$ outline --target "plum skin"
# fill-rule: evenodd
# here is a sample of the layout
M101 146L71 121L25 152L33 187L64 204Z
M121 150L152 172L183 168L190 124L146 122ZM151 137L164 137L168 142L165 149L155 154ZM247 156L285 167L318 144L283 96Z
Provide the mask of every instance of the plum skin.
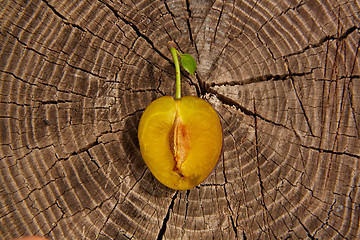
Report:
M193 188L205 180L216 166L222 150L223 138L222 130L220 120L216 112L209 103L200 98L192 96L184 96L179 99L175 99L170 96L165 96L157 99L150 103L144 112L139 122L138 137L141 153L144 161L150 170L154 177L167 187L178 190L185 190Z

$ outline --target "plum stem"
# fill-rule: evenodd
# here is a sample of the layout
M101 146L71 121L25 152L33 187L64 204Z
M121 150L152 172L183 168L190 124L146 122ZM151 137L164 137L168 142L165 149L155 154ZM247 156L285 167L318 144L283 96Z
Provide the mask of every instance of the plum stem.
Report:
M177 100L181 99L181 79L180 66L178 58L178 51L176 50L174 41L170 41L169 43L168 41L168 48L169 48L173 58L175 66L176 74L176 88L175 99Z

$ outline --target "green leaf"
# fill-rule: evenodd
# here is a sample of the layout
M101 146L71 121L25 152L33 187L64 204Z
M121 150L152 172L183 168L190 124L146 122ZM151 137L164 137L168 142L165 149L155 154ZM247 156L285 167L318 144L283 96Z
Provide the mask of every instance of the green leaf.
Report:
M191 74L194 74L196 70L197 66L195 59L189 54L180 54L180 61L182 66L185 70Z

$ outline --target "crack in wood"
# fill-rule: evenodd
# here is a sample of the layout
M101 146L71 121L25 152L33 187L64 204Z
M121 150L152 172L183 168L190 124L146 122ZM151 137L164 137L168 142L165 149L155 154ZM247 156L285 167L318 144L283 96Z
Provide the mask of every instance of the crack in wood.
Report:
M224 104L230 106L232 106L239 110L246 115L255 117L255 116L264 121L283 128L290 130L288 127L280 123L275 122L262 116L261 115L250 110L239 104L239 103L232 99L222 94L221 94L212 88L210 88L207 84L206 87L206 92L209 93L213 94L215 96Z
M312 136L314 137L315 136L312 129L309 118L306 113L303 103L295 86L295 81L293 77L292 72L290 69L288 61L285 57L284 59L287 67L287 70L289 74L290 81L292 85L293 89L295 93L296 98L298 101L303 114L311 135Z
M228 194L226 190L226 186L224 184L223 186L225 197L225 199L227 203L229 209L231 213L229 216L232 229L235 235L235 238L238 239L238 236L237 223L235 222L233 217L234 213L231 206L228 196Z
M102 225L97 234L97 239L100 235L104 236L104 234L102 232L104 228L105 228L107 223L110 219L111 215L114 213L118 206L124 203L127 199L128 194L130 194L130 193L143 177L145 174L147 170L146 168L138 179L136 179L135 183L134 183L122 198L122 200L120 196L117 198L115 196L115 192L114 195L113 195L116 201L114 204L114 205L106 217L106 218ZM119 194L120 195L120 191Z
M317 43L311 44L308 45L301 50L288 54L284 55L283 58L286 58L292 56L301 54L310 49L312 49L317 48L321 46L325 43L330 41L331 40L336 40L341 41L348 37L348 36L356 30L360 30L358 26L353 26L349 28L343 33L339 36L334 35L330 35L326 36L321 39ZM325 68L326 70L326 67Z
M210 87L221 86L240 86L248 84L271 81L283 81L289 79L294 76L299 77L310 75L312 74L315 69L315 68L309 71L305 72L300 72L292 73L294 72L283 74L268 74L257 76L242 80L237 80L227 81L219 83L214 82L209 84Z
M272 220L273 222L274 220L269 210L265 201L265 194L266 190L264 186L263 179L262 181L260 158L258 157L262 154L260 154L259 143L258 128L256 112L256 106L255 97L253 100L254 113L256 113L253 115L254 119L255 139L255 145L257 168L257 174L259 182L260 192L261 195L260 204L263 208L263 219L265 227L267 231L263 230L268 236L269 240L271 237L271 235L277 239L276 235L272 230L269 223L268 219L266 215L268 214Z
M60 12L56 10L57 9L46 0L42 0L47 6L48 7L50 8L55 15L62 19L65 24L68 25L69 25L78 29L83 32L86 32L82 27L74 23L69 22L67 18L60 13Z
M43 105L57 105L63 103L74 103L74 101L70 100L39 100L41 101L37 101L39 102Z
M319 147L310 146L302 144L300 144L300 146L305 148L310 149L317 151L321 153L328 153L336 155L344 155L358 159L360 159L360 156L349 152L344 151L342 152L332 150L328 149L319 148Z
M166 9L172 18L173 19L171 19L176 29L180 32L181 32L180 28L177 25L175 19L176 18L174 14L171 10L166 0L162 0L162 1L164 4ZM170 35L168 32L167 34L170 36ZM165 30L166 32L166 29Z
M46 57L45 58L47 57L45 54L41 53L33 48L29 47L25 42L21 41L19 37L15 36L14 34L9 31L5 33L7 33L8 34L18 41L20 44L24 46L24 48L30 51L32 51L42 57Z
M170 218L170 212L173 210L174 204L178 194L178 192L177 190L173 196L172 195L171 201L166 214L163 220L163 222L158 234L159 235L155 238L158 240L162 240L165 235L166 230L167 228L167 224Z
M218 30L222 17L225 5L223 1L223 3L221 9L219 13L218 20L217 20L214 32L213 40L212 40L215 44L216 38L216 37Z
M358 127L359 125L357 121L356 114L354 99L353 87L352 86L353 84L351 79L348 84L347 87L347 88L349 95L349 102L354 123L357 134L357 138L360 139L360 130ZM354 61L350 74L350 76L353 76L355 70L356 62L357 60L358 62L358 55L360 47L360 41L359 39L358 44L355 53ZM359 78L359 77L360 76L356 77Z
M188 28L190 41L192 45L194 45L196 53L197 53L198 56L199 54L197 47L196 42L194 42L194 40L192 30L191 23L190 21L192 17L192 12L190 8L190 1L188 0L186 0L186 10L188 13L188 17L186 19L186 23Z
M90 149L100 144L98 140L98 137L96 140L88 144L82 148L81 148L78 150L73 152L69 157L71 156L78 155L84 152L88 152L89 150Z
M112 6L108 3L102 0L98 0L102 3L114 14L116 18L121 20L126 24L131 27L138 36L142 38L151 46L153 50L163 58L169 62L171 62L169 58L163 54L160 50L156 48L154 42L146 35L142 33L141 32L139 28L130 20L129 20L125 17L124 17Z

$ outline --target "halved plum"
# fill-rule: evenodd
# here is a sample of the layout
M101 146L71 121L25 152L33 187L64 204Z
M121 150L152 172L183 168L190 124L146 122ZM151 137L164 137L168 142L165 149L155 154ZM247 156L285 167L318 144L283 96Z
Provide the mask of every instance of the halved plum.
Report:
M182 190L190 189L198 185L208 177L217 164L222 148L223 138L220 120L216 112L209 103L200 98L191 96L184 96L179 99L175 99L170 96L164 96L153 101L145 110L140 120L138 132L138 136L142 157L152 173L161 183L173 189Z

